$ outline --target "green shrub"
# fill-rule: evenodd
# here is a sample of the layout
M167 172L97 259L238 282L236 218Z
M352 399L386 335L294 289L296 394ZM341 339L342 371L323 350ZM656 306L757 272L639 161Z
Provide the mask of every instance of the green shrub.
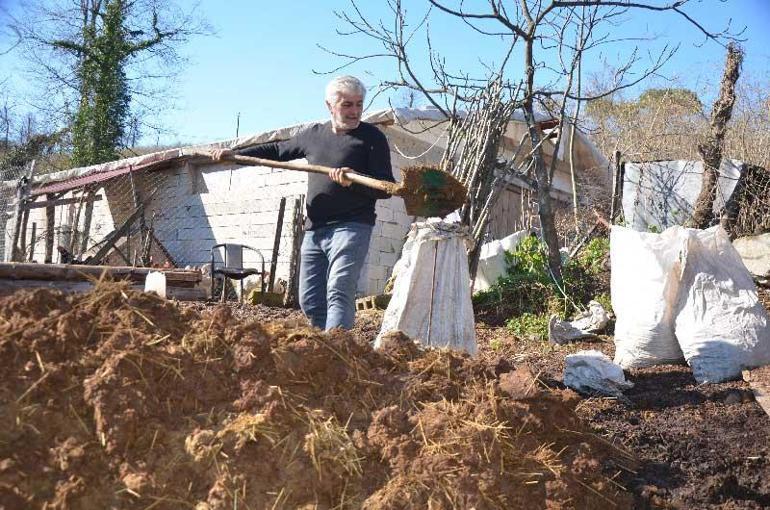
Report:
M510 318L506 323L507 328L514 334L519 337L534 336L540 339L547 339L548 335L548 330L549 316L545 314L538 315L529 313L524 314Z
M474 295L474 305L478 318L493 323L506 323L516 335L530 335L547 336L548 316L555 314L564 319L572 316L592 299L608 291L608 280L604 265L609 249L609 239L597 238L590 241L577 257L566 262L563 266L563 285L561 290L550 276L544 244L537 237L531 236L523 240L513 252L506 252L507 272L492 288Z

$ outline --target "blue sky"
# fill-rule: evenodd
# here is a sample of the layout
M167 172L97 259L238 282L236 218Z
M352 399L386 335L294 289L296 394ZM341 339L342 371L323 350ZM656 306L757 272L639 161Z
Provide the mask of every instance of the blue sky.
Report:
M344 52L366 51L369 41L338 36L334 30L345 27L334 14L334 10L351 10L348 0L200 0L197 11L214 29L217 35L192 39L183 50L191 60L174 87L176 107L159 119L173 133L160 139L161 143L196 143L228 138L235 135L236 117L240 111L240 133L244 134L326 117L323 101L323 87L330 77L314 74L314 70L330 70L343 62L318 48L319 44ZM703 38L697 31L675 15L638 11L613 31L613 36L654 37L637 43L645 54L660 49L664 43L681 44L678 54L663 68L663 75L647 85L664 85L671 80L699 91L713 91L718 83L725 52L722 47ZM719 31L732 17L732 28L747 26L744 35L747 58L743 68L758 78L770 78L770 0L692 0L685 10L710 30ZM500 53L500 42L475 38L463 27L442 16L435 16L430 30L450 63L463 70L477 68L480 57L494 58ZM348 69L349 73L358 75L370 86L383 79L393 78L393 68L388 62L371 60ZM602 55L595 54L586 59L584 70L586 74L600 70L602 57L613 63L628 56L634 46L623 43L603 48ZM17 61L12 55L0 56L0 81L10 77L9 83L21 90L27 87ZM377 17L383 14L380 0L359 0L361 7ZM426 10L425 0L402 0L415 17ZM15 0L0 0L0 4L17 13L23 4ZM373 107L386 106L384 98Z

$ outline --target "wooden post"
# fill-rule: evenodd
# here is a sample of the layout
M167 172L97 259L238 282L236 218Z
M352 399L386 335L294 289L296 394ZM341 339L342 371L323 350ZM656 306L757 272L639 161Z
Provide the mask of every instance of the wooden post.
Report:
M104 256L106 256L109 251L114 248L115 243L129 232L132 225L143 211L143 206L140 206L118 227L104 238L99 244L101 245L97 252L84 260L85 264L101 264ZM126 253L125 260L130 260L130 253Z
M30 241L29 246L29 254L27 258L27 262L32 262L34 258L35 249L36 245L36 239L37 231L36 222L33 222L32 224Z
M154 227L155 214L157 213L153 212L150 220L150 224L146 234L144 243L142 249L141 260L142 266L146 267L150 267L150 252L152 243Z
M88 191L88 197L86 201L86 206L84 214L83 234L79 251L78 258L82 259L83 255L87 250L91 224L94 205L95 191L92 189Z
M140 247L144 246L145 235L147 234L144 206L141 209L141 215L139 219L139 241L138 243ZM141 203L139 194L134 181L133 174L130 170L129 173L129 177L134 205L134 207L139 208ZM140 251L140 248L136 248L134 259L135 261ZM130 243L130 231L128 242ZM130 248L129 250L129 258L130 256Z
M290 266L286 292L284 296L284 306L295 306L298 301L298 295L299 275L301 246L303 237L304 201L305 196L301 195L299 198L295 199L292 226L293 239L290 260Z
M21 229L19 239L19 251L20 261L24 262L24 258L26 253L26 246L27 228L29 217L29 209L24 208L22 215Z
M46 206L46 234L45 255L44 262L48 264L52 263L53 257L54 232L55 226L55 206ZM56 198L54 194L47 194L45 198L49 201L53 201Z
M277 267L282 229L283 222L286 203L286 197L282 197L280 202L274 242L271 259L269 283L268 292L273 292ZM262 289L263 293L264 289Z
M80 217L84 202L87 198L86 190L83 190L79 199L76 211L73 219L70 225L70 235L69 250L77 259L76 249L80 244L77 239L78 231L78 226L80 222Z
M35 161L33 160L27 173L18 180L16 191L16 200L14 218L14 224L11 239L11 261L17 262L22 260L23 254L23 250L19 248L19 242L22 232L22 226L24 223L24 206L29 197L29 187L30 179L34 171Z
M623 184L619 177L620 177L620 172L621 162L620 164L621 155L621 151L615 151L614 156L614 168L612 180L612 192L610 210L610 215L609 219L610 223L613 223L616 215L617 210L620 204L618 204L618 187L622 188Z

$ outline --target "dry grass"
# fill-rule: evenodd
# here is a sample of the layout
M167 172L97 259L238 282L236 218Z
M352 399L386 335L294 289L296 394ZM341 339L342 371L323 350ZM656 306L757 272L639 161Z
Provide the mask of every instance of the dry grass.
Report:
M254 414L248 413L243 413L238 415L224 426L216 435L217 439L225 440L233 436L236 438L235 445L235 449L241 449L248 441L256 442L263 438L270 442L271 445L275 445L280 438L280 434L276 426L270 423L264 414L258 413Z
M338 422L335 417L323 418L317 413L312 412L307 414L308 431L305 436L303 449L309 455L318 475L319 479L323 479L327 476L337 477L348 476L360 477L362 473L362 459L357 450L347 431L347 424L343 425Z

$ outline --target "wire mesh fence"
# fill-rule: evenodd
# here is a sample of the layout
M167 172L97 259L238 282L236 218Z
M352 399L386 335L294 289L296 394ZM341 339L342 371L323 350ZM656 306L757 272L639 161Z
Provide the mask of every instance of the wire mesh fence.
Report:
M732 237L737 237L761 234L770 231L770 170L754 165L746 165L742 175L731 198L726 207L728 217L726 225Z
M212 259L212 246L222 243L237 243L257 249L244 252L243 265L258 267L263 259L271 272L266 278L278 285L290 279L297 234L297 222L301 223L306 179L304 174L254 167L244 167L200 161L175 151L164 154L132 159L27 179L30 168L11 168L3 170L0 188L0 218L3 233L0 253L4 261L168 268L198 268L207 273ZM221 255L214 253L214 258L220 262Z

